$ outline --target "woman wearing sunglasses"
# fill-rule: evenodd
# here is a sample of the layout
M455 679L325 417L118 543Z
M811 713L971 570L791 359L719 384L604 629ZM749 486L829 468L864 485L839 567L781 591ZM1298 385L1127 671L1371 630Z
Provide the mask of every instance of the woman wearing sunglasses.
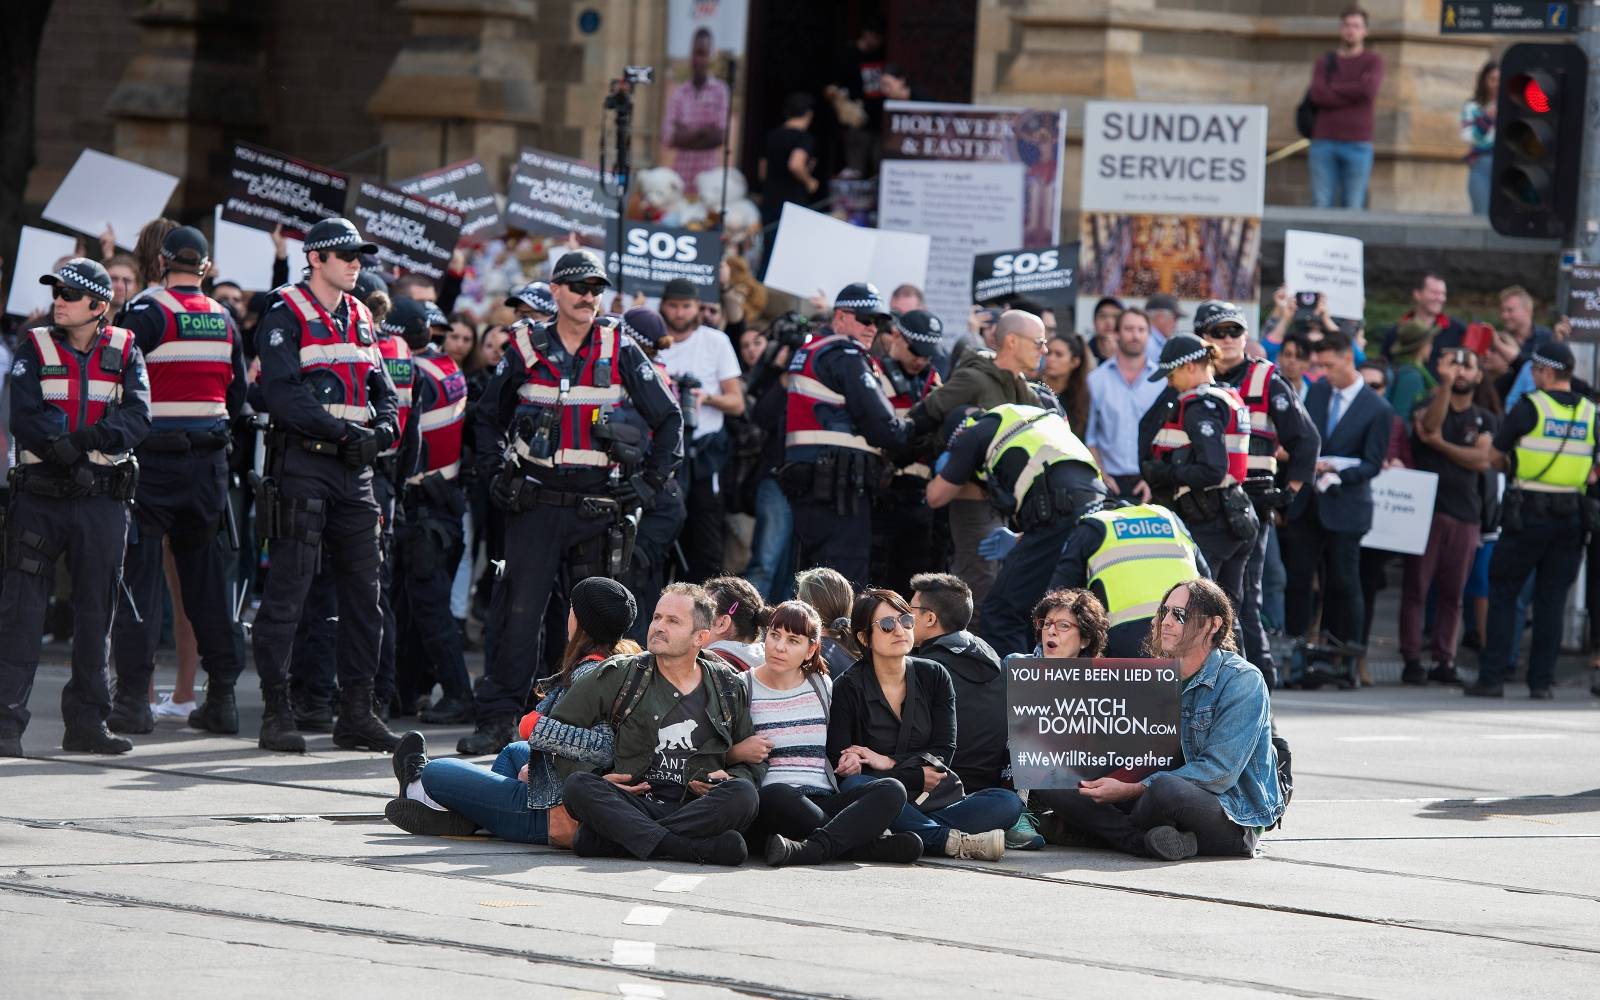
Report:
M1176 659L1182 688L1180 714L1182 765L1132 784L1108 776L1082 782L1077 790L1033 791L1030 804L1054 809L1054 820L1045 824L1046 837L1056 842L1071 842L1078 835L1136 856L1174 861L1202 855L1252 857L1263 830L1279 821L1285 803L1277 772L1277 755L1271 739L1268 693L1262 674L1235 650L1233 608L1217 583L1195 580L1171 586L1158 607L1146 652L1152 657Z
M893 778L904 787L908 800L889 829L917 833L927 851L957 858L997 860L1004 854L1004 832L1016 823L1024 805L1013 791L994 787L966 795L957 775L946 766L955 750L956 721L954 685L946 669L934 661L912 656L914 615L905 599L891 590L867 589L856 599L851 619L852 630L864 651L863 657L835 681L827 744L828 759L845 793L883 776Z
M747 837L755 844L763 844L766 861L773 866L826 863L835 859L911 863L923 855L923 841L912 832L884 833L906 804L906 789L891 777L877 778L842 792L825 752L833 687L821 654L821 621L815 610L800 601L788 601L771 610L764 645L764 662L740 677L750 690L755 734L734 747L729 759L739 762L765 762L768 766L760 791L760 814Z

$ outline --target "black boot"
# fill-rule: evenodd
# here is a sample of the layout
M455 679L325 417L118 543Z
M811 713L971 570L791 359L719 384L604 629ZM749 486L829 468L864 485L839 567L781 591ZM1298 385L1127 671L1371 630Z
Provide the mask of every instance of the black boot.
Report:
M296 690L291 693L292 714L297 728L306 732L315 732L328 733L334 730L334 715L331 702L302 690Z
M923 842L917 834L908 831L882 835L864 845L846 852L842 856L843 860L859 862L869 862L909 864L921 858L924 852Z
M25 756L22 747L20 733L0 732L0 758L6 757L21 758Z
M811 839L796 841L774 833L769 839L765 848L765 860L770 867L782 867L792 865L810 865L823 864L831 860L825 845L817 840Z
M458 725L472 722L475 714L475 706L472 700L449 696L445 696L435 705L423 710L419 714L419 720L423 723L433 725Z
M134 747L131 741L112 734L103 722L91 727L75 728L69 727L63 736L62 749L67 752L100 754L109 755L127 753Z
M192 728L217 734L234 735L240 731L234 685L215 682L208 682L203 703L188 715L188 725Z
M474 733L459 740L457 746L458 753L470 756L477 756L497 754L508 744L517 738L517 733L511 719L491 719L479 721Z
M277 685L263 688L265 706L258 743L262 749L280 752L306 753L306 741L297 728L287 685Z
M1402 684L1420 686L1427 684L1428 677L1426 672L1418 660L1405 660L1401 678Z
M369 683L348 686L341 691L339 714L334 726L333 739L335 746L344 749L362 749L392 753L399 744L399 739L373 711L373 690Z
M154 718L144 692L124 692L119 690L107 721L108 728L115 733L140 735L152 733L155 727Z

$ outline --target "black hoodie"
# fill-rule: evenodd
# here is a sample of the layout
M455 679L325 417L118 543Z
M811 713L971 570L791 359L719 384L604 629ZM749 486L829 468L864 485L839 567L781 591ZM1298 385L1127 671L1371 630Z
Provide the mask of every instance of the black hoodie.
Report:
M952 678L956 695L956 750L951 765L960 778L967 792L996 787L1011 788L1006 711L1006 686L1000 658L985 641L966 631L956 631L943 634L918 647L913 654L933 660L944 666Z

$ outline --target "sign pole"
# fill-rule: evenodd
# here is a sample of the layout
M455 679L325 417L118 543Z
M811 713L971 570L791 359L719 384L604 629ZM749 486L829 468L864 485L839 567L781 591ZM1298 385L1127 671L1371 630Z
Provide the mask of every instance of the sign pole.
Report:
M1576 41L1587 59L1588 81L1585 138L1581 153L1581 170L1577 210L1570 238L1570 252L1564 252L1558 275L1557 301L1562 312L1566 312L1571 283L1571 263L1600 264L1600 138L1596 138L1597 127L1600 123L1600 0L1586 0L1578 8L1578 28Z

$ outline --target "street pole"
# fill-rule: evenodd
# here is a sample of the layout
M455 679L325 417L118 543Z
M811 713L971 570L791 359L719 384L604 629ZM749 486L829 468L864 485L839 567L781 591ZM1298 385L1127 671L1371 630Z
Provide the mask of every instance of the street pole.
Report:
M1576 42L1587 58L1587 85L1583 119L1585 123L1576 216L1558 275L1557 312L1565 313L1570 287L1570 261L1593 266L1600 263L1600 0L1582 0L1577 6L1578 14Z

